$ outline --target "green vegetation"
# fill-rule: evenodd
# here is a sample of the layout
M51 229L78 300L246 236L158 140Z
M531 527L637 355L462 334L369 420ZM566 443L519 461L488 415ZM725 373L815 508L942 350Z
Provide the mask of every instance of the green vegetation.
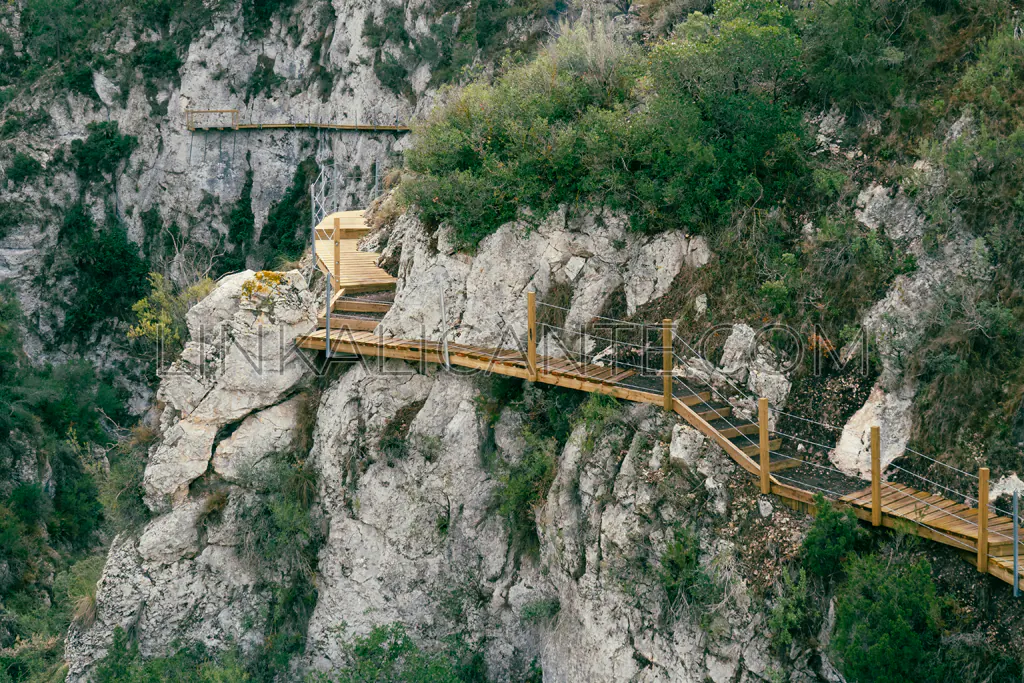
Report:
M291 6L294 0L245 0L241 3L247 31L255 37L261 37L269 28L274 14L286 9Z
M167 40L156 43L144 43L137 48L135 54L135 63L146 77L154 80L178 82L178 73L183 63L178 56L175 45Z
M68 306L63 330L81 343L87 340L97 324L115 319L125 322L131 319L132 306L148 294L148 263L139 253L138 247L128 239L125 228L110 216L105 227L97 228L92 218L83 205L77 203L67 212L60 231L59 240L64 245L75 286L74 295Z
M346 647L349 664L338 673L318 679L340 683L362 683L372 681L391 681L407 683L482 683L488 679L481 672L473 671L467 672L460 664L464 654L457 649L450 647L445 651L431 653L423 651L412 639L401 624L395 624L375 627L368 635L354 638Z
M101 70L122 89L122 97L128 96L126 91L135 81L134 69L141 69L152 103L156 82L168 83L177 81L181 55L199 31L210 23L215 13L227 7L221 3L205 3L201 0L104 0L97 2L82 0L26 0L20 20L24 51L16 56L9 35L0 31L0 86L13 86L7 94L27 89L45 77L64 90L85 96L98 105L100 101L93 84L93 72ZM137 49L126 55L119 52L111 42L112 36L120 36L130 29L138 41ZM161 36L156 42L150 42L145 30L153 30Z
M23 354L19 330L21 316L12 291L0 287L0 482L0 573L0 623L4 623L4 646L0 651L0 680L53 680L63 665L63 636L72 618L86 623L92 616L96 581L104 559L90 555L98 546L106 516L97 482L103 482L102 469L92 450L108 448L115 439L108 430L128 421L120 393L88 363L76 360L63 365L33 366ZM46 489L32 479L22 479L19 463L51 468L52 477Z
M379 20L372 14L366 17L363 28L363 37L367 45L374 51L372 61L374 72L381 84L396 94L414 101L415 96L408 76L422 64L428 65L431 76L428 86L435 87L455 81L478 59L492 60L505 49L525 51L531 48L539 35L539 20L555 18L566 5L560 0L531 0L510 5L496 0L472 0L466 4L446 0L420 10L407 9L399 5L387 6ZM429 28L428 34L414 36L405 29L406 24L415 25L422 17ZM518 30L524 26L531 29L524 42Z
M600 27L567 31L553 47L525 65L507 69L491 86L480 82L469 86L419 128L407 162L416 174L402 186L407 198L418 205L426 220L452 224L461 243L470 248L526 207L540 218L565 202L578 208L599 203L628 213L636 229L650 232L677 227L703 233L721 225L736 207L758 202L770 206L798 185L805 168L806 143L798 115L781 91L798 75L791 66L798 47L796 36L784 26L782 8L761 25L734 16L738 9L727 3L720 12L723 22L691 17L685 39L667 42L642 53L615 40ZM638 101L641 92L658 93Z
M2 127L0 127L0 137L6 138L11 137L22 131L36 132L40 127L52 124L52 119L48 112L42 109L35 109L29 112L10 109L6 112L6 116Z
M159 273L149 273L150 294L132 305L132 310L136 317L136 323L128 329L128 338L142 341L154 355L159 352L165 362L170 362L177 358L184 346L188 332L186 321L186 314L190 308L212 291L214 284L210 279L206 278L184 289L178 287Z
M408 453L409 446L408 437L412 422L423 406L425 401L418 401L404 407L397 411L395 415L385 426L381 433L379 444L380 451L385 457L390 466L394 461L405 458Z
M123 164L137 147L138 141L134 136L124 135L120 132L118 122L114 121L89 122L86 127L89 136L84 140L73 140L71 144L71 153L77 165L77 174L85 185L102 181L105 175L114 176L121 170Z
M238 200L230 210L226 220L230 250L222 257L218 266L220 271L227 272L244 270L246 256L251 248L255 230L255 218L252 208L253 171L250 165L247 169L241 193ZM247 164L251 164L251 154L247 151L246 158Z
M877 556L853 559L848 568L848 579L841 587L837 596L836 625L833 647L844 673L857 682L895 683L910 680L936 680L939 674L937 656L941 640L939 601L928 563L923 560L906 565L889 563Z
M560 611L560 602L558 598L542 598L523 605L521 612L521 618L525 623L532 624L549 624L556 618Z
M539 551L539 539L536 526L536 510L544 502L557 469L557 457L568 439L585 395L575 391L537 386L513 378L493 377L482 388L477 408L487 416L492 426L497 420L503 407L510 406L524 413L525 417L522 435L526 442L526 449L522 458L511 464L495 457L493 443L483 449L484 466L500 481L494 492L494 508L506 521L510 534L510 543L517 552L536 558Z
M297 444L294 451L269 457L247 472L241 473L244 486L259 493L253 500L247 500L243 515L249 521L240 548L241 557L261 576L264 588L271 592L263 646L249 656L246 666L255 679L270 681L289 670L289 662L303 651L309 619L316 603L317 593L314 577L317 557L324 535L309 513L317 493L317 475L312 464L300 459L308 450L312 426L312 412L307 405L303 441Z
M820 616L817 612L810 590L806 571L802 567L798 574L798 578L794 579L791 572L787 570L782 571L782 588L769 614L768 626L773 636L772 642L777 651L785 652L795 640L809 637Z
M673 540L668 544L660 559L659 580L668 600L669 611L674 614L685 608L689 610L703 610L721 603L725 596L724 586L709 569L701 565L699 545L696 534L690 527L680 526L675 529Z
M819 493L815 497L816 517L803 542L803 552L804 564L811 573L823 577L833 576L841 568L843 560L852 555L858 544L864 540L866 533L860 526L858 521L852 510L839 511Z
M137 643L131 643L123 628L117 627L114 633L114 638L106 656L97 666L93 678L97 683L231 683L241 683L254 680L243 667L239 653L233 649L218 653L209 651L201 644L197 643L180 649L169 657L144 659L139 655Z
M245 99L247 103L254 98L264 94L269 96L273 89L283 82L284 78L278 75L274 71L275 60L265 55L260 55L257 59L257 64L246 86Z
M42 172L43 168L39 161L28 155L18 152L14 156L10 165L6 171L7 179L18 185L37 176Z
M510 532L511 543L518 549L534 557L539 554L539 540L536 527L536 510L544 501L556 472L557 442L552 438L538 438L531 433L524 434L527 440L527 450L522 459L508 467L501 477L499 486L495 494L498 513L505 518Z

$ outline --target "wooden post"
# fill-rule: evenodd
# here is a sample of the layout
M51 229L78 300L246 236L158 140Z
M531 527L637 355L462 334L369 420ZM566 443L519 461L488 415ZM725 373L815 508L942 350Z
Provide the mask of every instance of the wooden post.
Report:
M334 261L333 274L335 281L335 286L338 286L340 282L340 263L341 259L340 242L340 217L335 217L334 222L333 240L334 252Z
M769 429L769 406L767 398L760 398L758 402L759 428L760 463L760 482L762 494L771 494L770 468Z
M987 573L988 567L988 538L989 468L983 466L979 471L978 520L978 550L977 567L979 572Z
M881 517L882 513L881 498L881 479L880 456L880 432L878 426L872 426L870 432L871 462L871 487L872 491L871 496L872 501L871 514L871 520L872 526L876 527L881 526Z
M663 382L664 404L663 406L666 411L673 411L673 397L672 393L673 381L672 377L673 363L672 330L672 319L663 319L662 341L663 343Z
M538 374L536 350L537 339L536 330L536 317L535 292L531 291L527 293L528 317L528 333L527 337L528 347L528 356L527 358L530 381L536 382L538 378Z

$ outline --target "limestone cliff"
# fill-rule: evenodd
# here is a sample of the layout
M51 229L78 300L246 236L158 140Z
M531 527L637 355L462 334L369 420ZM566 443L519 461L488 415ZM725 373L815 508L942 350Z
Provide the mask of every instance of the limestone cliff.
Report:
M305 654L296 667L327 671L345 664L344 643L378 625L402 622L428 646L455 635L481 651L491 678L516 681L539 669L547 680L737 680L767 676L780 665L771 655L761 613L751 602L734 528L753 525L766 535L789 517L733 495L733 466L714 445L653 407L627 406L599 421L576 424L555 456L554 482L537 514L538 549L531 553L519 545L494 505L503 467L523 460L531 421L528 407L542 389L526 386L522 398L490 414L480 406L490 380L390 360L382 366L340 365L320 381L310 453L319 481L313 513L324 533L315 565L316 602L307 624ZM266 377L253 372L243 351L253 349L260 335L291 334L312 315L313 296L295 272L255 301L242 291L252 272L231 276L189 314L193 340L162 385L162 442L153 448L145 476L150 506L157 515L139 535L116 539L99 586L97 620L89 629L74 627L67 642L72 681L82 679L110 644L114 627L131 630L145 655L161 654L175 641L250 647L262 641L270 576L245 559L247 501L258 493L241 473L282 448L300 427L294 392L308 389L318 369L304 356L273 357ZM393 228L404 276L396 305L383 324L393 329L440 329L433 300L444 292L450 303L450 328L472 315L521 335L523 292L530 286L544 294L565 285L573 292L570 316L599 313L610 282L626 283L630 304L641 305L683 269L700 267L709 257L705 247L678 234L640 239L613 220L568 221L558 214L525 240L513 239L514 225L486 240L474 258L427 250L421 225L409 214ZM682 526L696 520L701 559L719 586L715 604L671 603L658 577L657 560ZM226 322L235 352L203 350L197 334ZM407 428L400 454L389 450L381 439L400 414ZM465 325L464 336L475 341L495 338L488 327ZM759 354L731 359L734 373L766 360ZM226 495L226 504L216 518L204 513L213 495ZM652 252L663 267L643 269ZM550 606L539 619L538 605Z

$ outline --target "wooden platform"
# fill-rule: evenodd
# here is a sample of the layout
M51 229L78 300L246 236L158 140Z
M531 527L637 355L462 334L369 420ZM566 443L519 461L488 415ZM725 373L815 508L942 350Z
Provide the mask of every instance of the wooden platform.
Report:
M358 241L371 230L363 222L363 211L349 211L329 214L315 229L315 249L318 267L332 278L334 292L342 291L346 295L370 292L394 290L398 280L376 265L380 253L358 251ZM340 238L336 245L334 238L336 232Z

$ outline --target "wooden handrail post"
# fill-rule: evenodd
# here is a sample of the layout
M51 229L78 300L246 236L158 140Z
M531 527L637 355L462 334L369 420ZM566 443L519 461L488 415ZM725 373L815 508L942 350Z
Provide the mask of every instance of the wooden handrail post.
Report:
M768 399L761 397L758 402L759 430L760 462L760 478L761 494L771 494L770 467L769 430L769 410Z
M536 350L537 341L536 328L536 311L535 292L530 290L527 294L528 318L528 327L527 336L528 350L527 361L530 381L536 382L538 378L538 374Z
M880 432L878 426L872 426L870 432L871 464L871 498L872 502L871 513L871 520L872 526L876 527L881 526L882 507L881 504L881 478L880 455Z
M340 236L341 232L340 223L340 217L336 216L334 220L333 242L334 252L334 262L333 273L335 281L335 285L339 287L340 279L340 263L341 259L340 242Z
M978 518L978 548L977 567L979 572L988 573L988 551L989 545L988 540L989 468L983 466L979 471Z
M663 377L664 409L671 412L673 409L673 402L672 387L673 383L672 376L673 367L672 324L672 319L663 319L662 324L663 370Z

